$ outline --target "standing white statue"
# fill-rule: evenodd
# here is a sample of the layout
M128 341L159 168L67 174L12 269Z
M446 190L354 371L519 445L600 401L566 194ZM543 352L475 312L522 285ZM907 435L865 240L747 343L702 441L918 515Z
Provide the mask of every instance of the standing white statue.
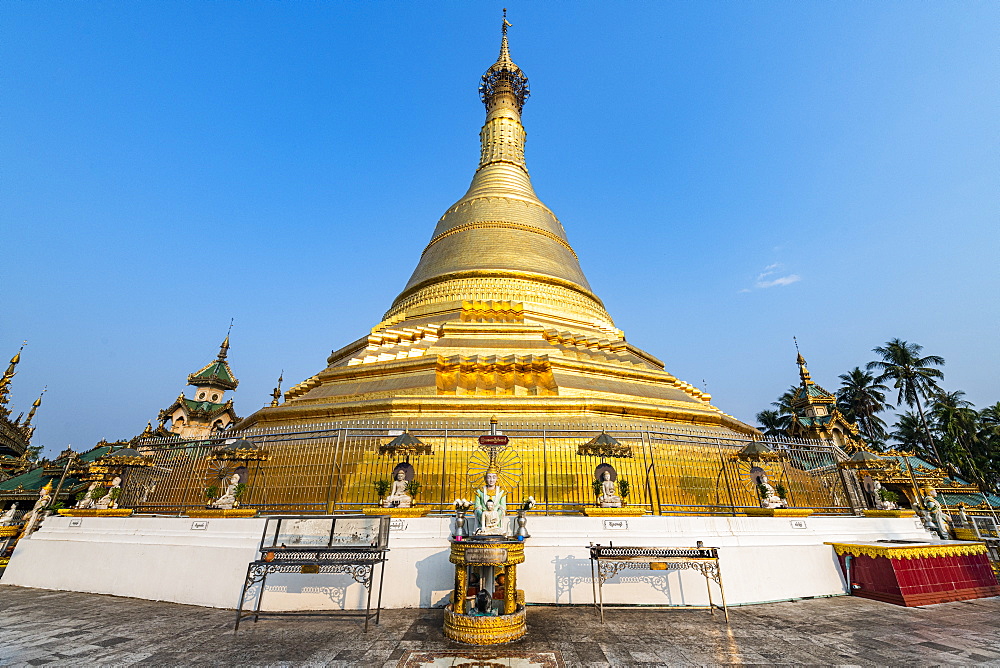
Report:
M493 511L497 513L501 524L506 513L506 493L498 485L498 474L495 468L489 467L484 477L485 485L476 491L474 501L474 512L481 528L483 524L483 515L487 508L487 501L493 501Z
M11 507L4 512L0 517L0 526L7 526L15 524L15 520L14 517L16 513L18 502L14 502Z
M121 477L115 476L105 494L96 501L93 505L94 508L99 509L117 508L117 502L116 498L117 494L114 490L120 490L121 481Z
M759 485L763 487L765 493L761 494L761 508L787 508L787 501L779 496L772 485L770 485L766 474L760 474L757 479Z
M406 471L402 468L397 470L389 495L382 502L383 507L392 507L409 508L412 504L412 498L407 492L408 481L406 479Z
M935 498L936 492L930 486L925 486L922 491L925 495L921 501L921 506L928 516L941 539L946 540L950 538L950 531L949 529L950 519L943 511L941 505Z
M231 477L228 485L223 495L218 498L215 502L210 505L211 508L222 509L233 509L237 506L236 491L237 487L240 483L240 477L238 473L234 473Z
M39 498L35 503L28 515L24 526L23 535L30 535L37 527L48 511L46 510L52 501L52 483L50 479L49 481L40 491Z
M602 494L598 498L598 505L603 508L619 508L623 506L622 499L616 493L614 480L612 480L610 471L606 469L602 472L601 481Z

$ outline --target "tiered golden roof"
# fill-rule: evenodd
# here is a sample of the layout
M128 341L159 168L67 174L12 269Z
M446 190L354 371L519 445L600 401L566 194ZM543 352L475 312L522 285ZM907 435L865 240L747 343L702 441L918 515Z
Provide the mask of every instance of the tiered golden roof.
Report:
M670 375L658 359L628 343L588 283L560 220L535 194L524 157L526 134L520 117L529 92L527 75L510 58L505 21L499 57L483 76L479 91L486 108L478 167L467 192L442 215L406 286L370 334L331 354L323 371L286 391L284 404L262 408L242 425L313 422L355 418L481 418L495 414L535 421L668 421L749 433L756 431L709 404L710 395Z

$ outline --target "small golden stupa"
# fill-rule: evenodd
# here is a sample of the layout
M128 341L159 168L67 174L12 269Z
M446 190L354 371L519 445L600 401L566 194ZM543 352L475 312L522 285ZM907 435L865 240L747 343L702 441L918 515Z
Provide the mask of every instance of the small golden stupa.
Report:
M528 78L511 59L505 29L497 61L483 75L479 91L487 113L481 132L480 163L467 192L442 215L409 280L382 319L367 335L331 353L323 370L288 390L283 404L260 409L239 425L263 427L358 419L405 420L485 420L490 416L539 424L671 423L752 435L756 430L713 407L708 394L668 373L660 360L627 342L589 285L560 220L535 194L524 159L526 133L521 122L522 108L529 96Z

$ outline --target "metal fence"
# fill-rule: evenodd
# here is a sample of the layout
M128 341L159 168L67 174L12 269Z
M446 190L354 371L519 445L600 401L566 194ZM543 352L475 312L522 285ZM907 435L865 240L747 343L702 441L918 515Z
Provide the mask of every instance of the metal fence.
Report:
M194 441L149 438L138 446L156 465L126 472L120 504L145 513L174 513L206 506L206 487L220 487L237 469L247 484L240 506L268 512L321 513L356 512L379 501L374 482L388 479L402 458L379 454L379 448L405 430L430 446L431 453L409 458L421 487L414 502L435 512L450 512L454 498L469 498L480 485L489 459L477 439L489 430L483 424L350 422L346 423L250 430ZM604 459L631 487L625 502L654 514L736 515L746 508L760 506L756 477L763 472L774 487L783 487L790 507L809 508L820 514L850 514L863 505L855 475L837 466L847 455L832 443L770 438L764 442L781 456L757 462L739 456L749 439L706 431L622 425L599 426L500 424L511 443L496 455L502 487L508 491L508 504L517 504L532 495L543 514L577 513L596 500L593 482L601 458L579 454L578 447L604 431L631 449L632 457ZM211 453L236 438L247 439L267 453L266 461L217 461Z

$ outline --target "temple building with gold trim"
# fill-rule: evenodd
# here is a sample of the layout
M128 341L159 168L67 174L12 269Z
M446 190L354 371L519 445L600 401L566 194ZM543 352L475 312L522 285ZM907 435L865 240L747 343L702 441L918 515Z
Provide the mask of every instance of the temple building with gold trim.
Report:
M0 473L7 475L17 474L30 468L32 462L28 459L30 443L36 427L32 423L37 410L41 406L44 390L33 403L26 418L22 412L15 418L11 419L12 412L9 407L12 380L17 373L16 368L21 359L22 345L20 350L12 357L6 370L0 379Z
M183 438L199 438L226 430L239 420L235 412L232 399L225 399L225 393L236 389L239 383L227 361L230 344L228 334L221 345L217 358L188 376L188 384L196 389L189 400L182 392L173 403L159 412L159 428L153 432L150 424L142 436L167 435L173 434Z

